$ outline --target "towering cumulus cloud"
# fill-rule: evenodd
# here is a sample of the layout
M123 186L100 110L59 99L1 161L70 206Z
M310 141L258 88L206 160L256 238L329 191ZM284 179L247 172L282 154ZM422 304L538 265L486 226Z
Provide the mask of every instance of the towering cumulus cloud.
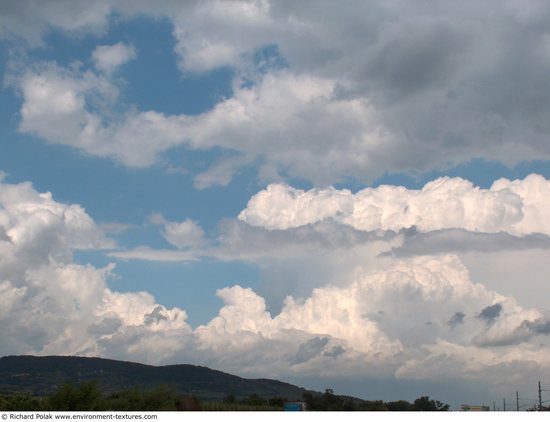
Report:
M147 293L117 293L107 286L108 276L115 271L114 265L101 268L75 263L72 256L77 249L117 248L80 206L57 203L49 193L37 193L29 183L14 185L2 183L0 187L0 285L2 353L69 354L95 355L157 363L192 361L252 376L305 377L393 377L429 379L452 376L498 383L501 370L512 363L518 368L546 372L548 358L537 345L548 333L549 318L543 311L521 307L514 298L500 294L473 280L459 258L455 255L421 256L404 259L392 259L380 268L365 266L365 256L357 256L355 271L342 272L340 283L314 287L309 295L301 298L289 296L283 301L280 312L271 314L264 298L249 288L236 286L220 289L217 294L224 304L211 321L194 329L187 325L185 312L177 308L167 309ZM385 215L385 206L392 210L407 205L416 210L416 221L422 221L421 198L446 202L452 187L460 189L464 204L485 201L499 210L500 201L511 205L509 214L501 213L503 223L519 231L527 215L541 209L536 200L546 185L544 179L533 176L521 182L500 181L487 191L476 189L464 181L445 179L433 182L421 191L409 192L388 187L353 194L334 190L303 192L279 185L271 186L254 197L240 216L245 219L259 216L269 200L277 218L263 216L266 225L292 226L330 217L342 222L330 230L345 229L354 213L354 200L364 208L367 196L371 205L379 207L379 217ZM181 227L156 216L155 221L166 224L167 234L195 233L198 229L187 222ZM373 200L381 189L401 192L401 205L397 206L391 195L385 195L385 202ZM477 221L464 213L467 224L484 226L483 214ZM430 222L437 228L446 222L442 216ZM372 228L379 228L385 220L381 218ZM303 196L314 206L303 206ZM526 210L524 203L531 204L535 209ZM281 230L270 228L265 235ZM291 258L279 256L279 263ZM358 241L371 242L367 236Z
M463 179L443 177L428 183L421 190L412 190L396 186L380 186L376 188L367 188L354 194L348 190L325 189L299 190L286 185L272 184L251 199L247 208L240 213L239 218L249 224L274 229L286 229L305 225L328 219L365 231L386 230L398 231L404 228L414 227L423 232L454 228L490 233L504 231L514 234L525 234L535 232L550 234L550 223L543 216L550 212L550 204L547 199L550 194L550 182L538 175L531 175L523 180L511 181L504 179L497 180L489 189L482 189Z
M124 343L121 354L147 360L151 356L163 356L163 351L157 351L152 343L146 344L142 337L153 339L157 332L165 333L177 329L179 333L188 330L185 312L176 308L169 310L155 303L153 297L146 293L116 293L107 288L107 279L114 269L113 263L103 268L77 264L73 259L73 251L81 249L112 248L116 246L113 241L103 235L100 229L80 206L63 204L55 201L50 193L37 193L29 183L13 185L0 183L0 331L1 335L0 354L98 354L101 343L123 333L132 332L140 344Z
M550 293L550 182L548 178L550 118L550 2L514 0L495 2L426 2L367 0L304 2L261 0L147 1L1 0L0 9L0 65L6 90L0 91L4 122L0 143L0 165L14 180L38 183L53 194L36 191L30 183L11 184L0 180L0 354L81 354L156 363L198 363L249 376L322 380L314 388L327 388L331 380L376 378L474 383L485 382L504 390L505 382L550 377L548 297ZM382 180L427 180L430 174L458 174L462 177L438 177L421 187L378 185ZM167 304L201 310L189 321L185 310ZM57 194L84 206L55 200ZM105 232L110 223L125 233Z

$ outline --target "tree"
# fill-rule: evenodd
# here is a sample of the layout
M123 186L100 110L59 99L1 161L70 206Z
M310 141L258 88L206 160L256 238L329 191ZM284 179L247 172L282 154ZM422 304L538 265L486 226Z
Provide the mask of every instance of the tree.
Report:
M423 411L448 411L450 407L448 404L445 404L437 400L430 400L428 396L422 396L415 400L413 406L412 410Z
M7 411L37 411L41 410L41 403L39 399L31 397L30 395L22 393L17 394L1 397L0 398L0 410Z
M411 411L415 410L413 404L407 401L403 400L397 400L399 401L390 402L386 403L386 406L389 411Z
M233 404L237 402L235 395L231 394L226 396L225 396L222 401L224 403L229 404Z
M198 411L202 410L202 407L200 402L196 397L192 396L182 396L177 400L176 405L176 407L178 411Z
M85 382L76 387L68 383L63 385L54 393L48 397L47 406L49 410L60 411L70 411L101 410L103 407L103 398L100 390L95 382Z

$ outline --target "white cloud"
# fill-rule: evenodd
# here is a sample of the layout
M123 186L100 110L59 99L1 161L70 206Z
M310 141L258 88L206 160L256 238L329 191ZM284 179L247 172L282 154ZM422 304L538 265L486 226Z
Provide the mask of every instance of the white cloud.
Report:
M283 265L293 260L307 272L313 272L314 260L331 261L336 269L334 280L326 280L301 296L287 296L279 312L269 311L268 300L250 289L237 286L223 288L217 293L224 303L217 316L207 323L194 329L187 324L185 310L161 306L147 292L117 293L107 287L107 278L116 270L112 264L102 269L74 263L71 255L75 248L96 248L109 244L89 216L79 206L59 204L50 195L37 193L30 184L13 185L1 183L0 191L0 333L5 340L0 346L2 354L23 353L92 355L153 363L199 363L248 376L303 377L400 377L406 379L441 379L452 376L465 380L477 380L497 384L503 380L501 368L512 365L518 370L537 368L544 372L549 360L538 345L548 336L548 315L542 311L522 307L514 299L473 281L459 258L453 255L428 256L405 259L385 258L385 265L373 265L372 257L378 249L387 250L401 237L368 233L328 221L280 231L250 227L234 221L218 240L217 252L237 255L246 239L257 239L246 258L262 262L261 254L251 254L253 249L274 240L273 250L290 245L293 237L303 244L269 259ZM188 223L168 223L161 215L151 218L166 229L175 224L173 234L189 234ZM182 248L172 253L187 253L185 241ZM316 250L308 268L306 258ZM297 273L293 282L302 282L301 274ZM340 230L340 237L331 235Z
M544 347L548 317L543 311L545 282L546 238L550 233L550 182L534 174L521 181L500 180L483 190L462 179L440 178L417 190L386 186L353 192L329 188L305 191L274 183L254 196L240 215L241 222L224 223L214 245L194 221L162 222L165 239L177 249L157 250L145 247L111 253L121 259L192 260L202 255L253 262L263 271L262 295L236 285L218 292L225 304L213 320L194 330L186 324L184 310L161 307L149 293L117 293L108 289L106 280L115 269L74 264L73 249L114 247L80 206L58 204L50 195L36 193L30 185L0 185L0 328L2 353L78 353L139 360L154 363L191 361L251 375L340 375L353 376L392 375L405 378L455 378L504 384L524 374L550 375ZM47 64L32 66L17 76L22 99L20 130L92 155L113 159L131 167L150 167L174 146L195 150L224 150L223 157L209 169L200 169L194 186L226 185L243 166L260 163L259 175L268 180L299 177L323 186L349 177L368 182L387 172L424 172L481 157L512 165L524 159L548 159L549 104L546 86L548 63L548 6L543 3L443 4L426 6L405 2L331 3L235 2L163 3L153 7L145 2L50 2L42 8L31 1L5 3L0 19L1 36L22 35L37 44L50 27L76 33L104 31L113 10L127 17L141 12L171 18L181 70L202 73L225 65L238 69L232 95L199 116L167 115L155 110L115 112L119 89L109 74L136 54L129 45L105 46L95 51L96 72ZM272 45L289 68L254 63L261 47ZM415 254L436 254L398 259L385 251ZM460 248L474 239L476 254ZM480 318L484 309L495 310L491 318ZM279 296L291 293L278 307Z
M139 246L126 250L120 250L109 252L108 256L124 260L141 260L148 261L171 262L186 262L198 260L198 255L195 251L166 249L154 249L147 246Z
M550 17L550 8L542 3L527 7L521 1L496 4L479 3L466 5L442 4L433 7L405 2L345 2L341 4L304 4L261 1L232 3L214 1L180 12L174 8L170 13L176 24L174 34L183 71L207 71L228 65L249 73L253 56L265 46L275 46L294 74L304 77L335 81L340 85L339 96L368 103L372 128L381 128L385 140L372 149L356 151L365 166L356 173L352 167L348 175L369 182L387 172L423 172L433 169L442 169L478 158L499 161L511 166L525 160L548 159L549 153L545 139L549 129L549 100L543 88L548 64L545 23ZM318 184L334 183L341 174L331 169L328 182L306 171L297 174ZM317 142L311 141L300 157L306 163L314 155ZM335 148L351 136L344 130L329 143ZM334 155L330 165L338 165L350 157ZM274 156L273 168L283 164ZM272 168L261 171L268 175Z
M206 149L218 146L239 152L250 161L260 159L267 164L260 172L304 177L317 183L327 183L349 175L361 178L365 171L375 171L377 166L370 153L380 148L390 148L392 140L376 122L373 110L367 101L352 99L340 99L336 98L337 81L282 72L266 75L258 85L248 88L236 86L233 97L217 104L214 109L190 121L189 128L190 144L196 148Z
M113 45L105 45L99 46L93 51L92 55L95 65L98 70L103 71L110 74L129 61L137 57L135 48L131 45L120 42Z
M157 163L161 154L178 145L194 150L206 150L218 148L236 153L197 175L196 186L201 188L216 184L226 185L240 168L258 160L266 163L260 171L271 178L281 174L308 178L319 183L327 183L350 175L362 178L367 168L370 175L379 170L380 164L370 156L380 148L391 149L392 141L382 128L375 123L374 112L365 100L334 98L338 81L305 76L298 76L284 72L267 76L258 84L251 87L236 86L234 96L217 104L212 110L197 116L167 115L153 111L130 111L113 119L110 106L118 95L118 90L108 78L93 73L62 69L52 64L39 66L19 79L23 100L20 128L22 132L33 133L52 143L65 144L96 156L113 158L130 167L145 167Z
M110 2L102 0L91 2L83 0L58 0L45 3L38 0L7 0L2 3L2 12L0 16L0 37L21 37L33 45L38 45L42 43L42 36L50 29L60 29L74 34L91 33L100 34L108 28L108 18L112 10Z
M139 246L125 250L110 251L108 256L124 260L139 260L169 262L182 262L197 261L199 257L207 254L206 249L208 242L202 229L195 221L188 219L178 222L167 221L161 214L157 213L150 216L150 224L159 225L163 227L161 233L167 242L177 249L154 249L147 246Z
M531 175L522 180L511 181L504 179L497 180L489 189L482 189L463 179L443 177L427 183L421 190L411 190L403 187L382 185L376 188L366 188L354 194L348 190L324 189L314 189L306 191L279 184L272 184L252 197L246 209L240 213L239 218L249 224L274 229L284 229L301 226L328 219L365 231L386 230L397 231L415 226L420 232L454 228L487 233L497 233L501 231L522 235L535 232L550 235L550 227L542 216L550 212L550 203L547 199L550 192L550 182L539 175Z
M107 279L114 270L114 264L101 268L73 263L73 251L80 249L114 248L114 242L105 236L94 222L80 206L63 204L55 201L50 193L37 193L29 183L13 185L0 182L0 285L2 308L0 315L0 332L4 340L0 346L0 354L26 353L43 354L91 354L99 340L112 337L120 330L141 329L146 333L176 329L180 331L188 329L185 313L177 308L167 309L155 303L153 297L147 293L113 293L107 286Z
M273 40L273 33L276 29L269 16L270 4L266 1L236 2L215 1L205 2L200 2L191 10L174 10L172 15L174 20L174 36L177 42L175 50L180 59L180 67L185 71L199 72L212 70L218 67L231 66L240 67L246 55L257 48Z
M413 190L392 186L365 189L354 194L347 190L327 189L298 190L285 185L274 184L254 195L237 220L225 220L207 237L202 234L191 245L179 250L157 250L143 247L125 251L115 251L109 255L122 259L142 259L162 261L186 261L207 257L223 261L243 261L258 267L260 274L259 293L265 297L270 310L278 312L286 295L292 295L300 300L309 297L315 288L328 285L344 287L361 269L386 271L399 258L430 255L457 254L472 273L472 278L490 289L515 298L523 306L545 309L544 292L549 291L543 277L550 243L545 221L540 216L546 214L548 181L536 174L519 181L500 180L489 189L481 189L464 180L443 178L429 183L422 189ZM168 222L160 216L154 222L167 227ZM526 288L517 280L528 279L530 288Z
M184 72L207 72L227 65L236 69L240 76L254 80L254 88L234 87L234 97L220 101L216 108L193 120L185 116L167 116L158 111L132 112L106 121L105 115L94 113L88 103L82 104L82 88L70 91L56 85L65 96L53 95L55 108L38 119L23 115L22 130L33 132L51 142L68 144L100 157L112 157L129 166L142 167L154 164L160 155L176 145L208 150L217 147L239 153L239 158L225 158L213 168L196 176L197 188L229 183L236 171L247 164L261 162L260 176L271 179L292 176L307 179L318 185L331 184L350 177L368 183L387 172L420 173L434 169L442 169L478 158L495 160L511 166L525 160L550 158L546 140L550 118L549 99L544 88L548 66L545 23L550 17L550 8L542 3L528 8L520 1L497 4L440 5L431 8L407 2L346 2L340 6L259 1L161 3L153 7L145 2L96 2L92 5L75 2L54 1L38 9L32 1L9 2L3 22L4 33L16 33L36 40L50 27L67 31L102 30L114 12L126 20L136 16L167 17L173 24L179 64ZM265 47L272 47L276 57L260 58ZM112 56L124 62L131 54L126 46L125 53ZM287 62L287 73L270 62ZM105 57L104 68L120 64ZM26 106L33 109L33 99L25 94ZM51 122L62 123L58 129Z
M68 145L96 156L113 158L131 167L146 167L155 163L160 153L177 144L183 142L182 124L186 117L171 117L152 111L142 113L130 111L118 120L109 113L118 95L118 90L108 78L89 71L83 72L76 70L63 69L51 64L45 64L23 74L20 78L19 82L24 101L21 111L20 131L38 135L51 143Z
M514 349L504 349L506 358L498 357L500 363L516 361L520 365L527 365L529 360L543 368L547 360L542 354L534 353L536 342L529 342L530 336L518 336L519 327L539 325L543 315L539 311L522 309L512 298L500 295L469 279L467 271L455 256L427 257L398 261L386 270L360 273L345 287L317 287L308 298L300 302L288 297L280 313L273 316L267 312L264 299L250 290L236 286L218 291L225 304L215 319L195 330L196 340L206 362L216 362L248 374L268 373L328 376L389 376L436 379L453 376L459 379L484 379L495 383L501 379L497 370L493 370L495 357L503 350L500 344L514 338ZM459 373L464 357L454 351L466 349L483 357L474 364L468 364L464 373ZM444 364L433 367L431 371L417 371L412 362L417 362L422 369L425 362L438 359L447 350L448 355ZM496 304L501 307L501 311L490 324L479 316L482 311ZM448 322L458 310L463 314L462 322L451 327Z
M59 256L68 256L73 249L89 249L114 247L114 242L103 235L94 222L86 213L84 209L77 205L66 205L53 200L51 193L37 193L29 182L15 185L1 183L0 188L0 228L5 234L4 239L18 256L26 253L30 258L36 248L37 258L43 254L42 247L57 248L55 253Z
M513 297L523 306L544 309L548 309L548 303L546 299L550 293L550 287L547 281L547 275L550 271L550 251L546 249L506 250L506 245L500 249L496 248L486 253L464 250L460 252L461 259L470 271L472 279L481 281L487 288L498 291L505 295Z
M204 232L197 222L190 219L178 222L167 221L161 214L155 214L151 216L151 222L154 224L158 224L163 225L163 237L172 245L179 249L199 249L204 245L206 241Z

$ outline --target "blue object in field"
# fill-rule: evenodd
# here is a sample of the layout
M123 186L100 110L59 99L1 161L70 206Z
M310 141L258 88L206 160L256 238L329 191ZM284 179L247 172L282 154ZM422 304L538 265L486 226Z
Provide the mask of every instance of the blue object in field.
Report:
M286 402L288 403L284 403L283 408L284 411L304 411L305 409L305 403L301 402Z

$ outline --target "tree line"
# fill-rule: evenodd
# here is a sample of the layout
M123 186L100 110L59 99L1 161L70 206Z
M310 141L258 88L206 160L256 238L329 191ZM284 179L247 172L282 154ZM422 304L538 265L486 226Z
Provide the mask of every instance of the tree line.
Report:
M260 411L264 410L269 411L281 410L287 399L282 397L263 398L255 394L240 398L229 395L218 401L201 400L192 396L179 394L174 387L162 385L150 390L131 389L105 395L94 381L74 385L67 383L60 386L56 391L45 397L37 397L24 393L0 394L0 410L5 411L175 411L182 410L197 411L201 410L212 411L237 411L241 410ZM315 411L449 411L449 405L425 396L419 398L411 403L403 400L391 402L363 400L346 396L336 395L330 388L323 393L305 392L301 400L306 403L307 410Z
M381 400L363 400L351 397L334 394L333 390L328 389L322 394L314 394L310 392L304 393L303 398L306 404L308 410L323 411L448 411L450 406L437 400L433 400L426 396L421 396L411 403L404 400L385 402Z

